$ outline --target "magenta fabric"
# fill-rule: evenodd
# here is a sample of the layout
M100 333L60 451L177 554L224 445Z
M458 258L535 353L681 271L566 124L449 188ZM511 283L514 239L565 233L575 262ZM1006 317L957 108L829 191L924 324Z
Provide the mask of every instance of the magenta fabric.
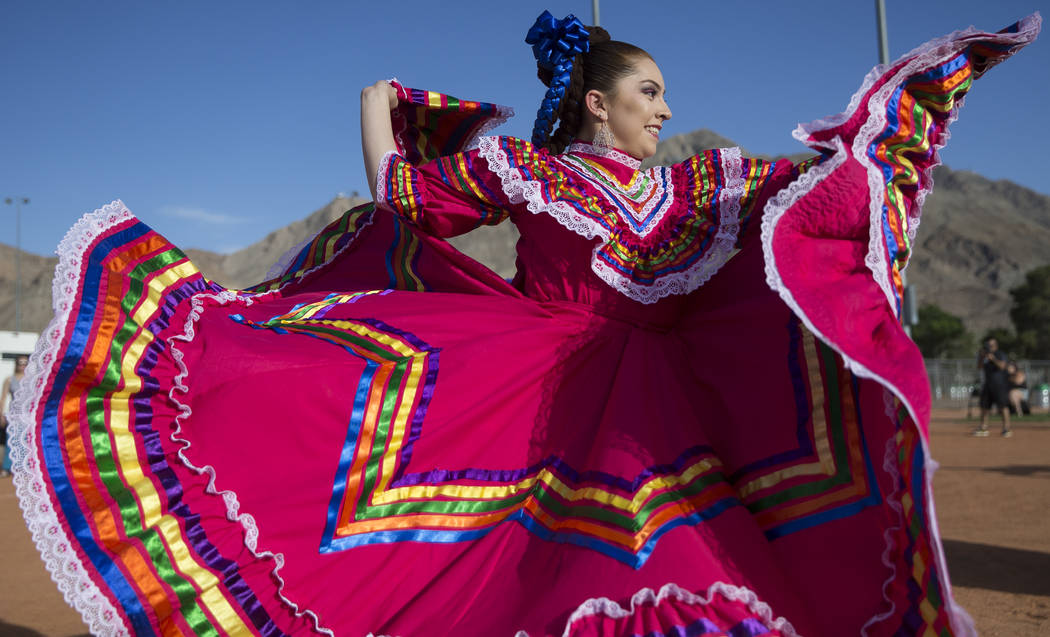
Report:
M84 219L64 245L53 325L29 372L31 389L20 397L27 427L18 434L19 493L48 564L77 590L72 599L95 631L149 634L524 635L820 635L971 634L973 625L953 601L933 514L926 432L929 400L921 358L899 328L895 273L905 264L927 181L908 179L929 169L968 82L1036 36L1037 16L999 34L966 32L934 43L869 76L847 114L811 125L803 134L820 155L799 165L742 158L736 149L711 150L667 169L638 170L635 159L578 144L558 158L508 137L471 138L503 110L399 86L402 138L416 145L383 160L380 205L351 209L294 255L276 278L247 290L227 290L205 279L181 253L117 204ZM510 283L437 238L509 219L520 229L517 277ZM918 124L919 143L886 153L902 130L902 103Z

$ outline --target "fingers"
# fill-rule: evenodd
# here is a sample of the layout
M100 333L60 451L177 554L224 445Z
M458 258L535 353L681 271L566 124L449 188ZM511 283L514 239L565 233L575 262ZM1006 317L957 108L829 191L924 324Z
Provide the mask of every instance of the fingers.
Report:
M398 105L398 98L396 89L385 80L380 80L374 84L366 87L362 91L361 98L363 104L370 102L385 102L389 110L393 110Z

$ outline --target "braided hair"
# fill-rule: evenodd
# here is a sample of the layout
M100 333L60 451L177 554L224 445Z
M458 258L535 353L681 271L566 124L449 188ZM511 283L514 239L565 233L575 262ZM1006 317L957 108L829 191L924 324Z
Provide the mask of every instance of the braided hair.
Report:
M575 139L584 120L583 115L585 107L584 97L591 89L607 94L614 93L617 82L631 72L637 58L652 58L645 50L626 42L611 40L610 35L602 27L590 26L586 28L589 35L589 50L574 57L569 83L553 116L542 117L543 109L534 129L534 143L556 154L561 152ZM549 88L553 77L553 72L538 64L537 77ZM560 122L556 131L551 135L556 119Z

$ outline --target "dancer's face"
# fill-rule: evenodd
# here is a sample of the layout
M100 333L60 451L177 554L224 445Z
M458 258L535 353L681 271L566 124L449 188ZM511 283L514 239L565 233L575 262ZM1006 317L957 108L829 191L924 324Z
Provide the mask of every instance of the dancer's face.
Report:
M654 155L663 123L671 117L672 113L665 99L665 83L659 68L649 57L636 57L634 61L632 71L618 81L613 94L604 96L603 103L608 125L617 148L638 159L643 159Z

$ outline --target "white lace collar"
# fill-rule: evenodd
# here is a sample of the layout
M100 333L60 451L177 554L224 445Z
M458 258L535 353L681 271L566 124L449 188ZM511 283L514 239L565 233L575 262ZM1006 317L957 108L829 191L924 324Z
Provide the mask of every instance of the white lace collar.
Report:
M601 159L609 160L628 168L632 170L639 170L642 161L614 148L601 148L589 143L580 141L576 141L566 148L565 153L589 155Z
M601 242L594 245L591 258L591 270L609 286L628 297L645 304L654 303L666 296L688 294L703 285L733 254L740 227L740 207L747 185L742 173L742 159L738 148L723 149L720 155L721 174L725 176L725 184L716 190L721 221L713 244L701 258L684 270L661 274L651 284L634 281L628 273L608 264L600 253L609 242L630 241L628 234L643 238L658 225L674 199L671 169L666 167L649 168L644 174L655 188L665 188L666 197L648 197L649 204L636 214L628 202L603 191L602 196L618 208L617 219L621 222L610 226L609 220L590 215L568 201L551 197L547 182L530 171L513 165L499 138L486 136L480 140L479 155L486 161L490 171L500 179L502 189L510 204L523 204L531 214L547 214L570 231L589 239L600 238ZM582 175L572 164L581 159L555 156L555 162ZM664 204L657 209L655 202L663 199ZM589 148L590 144L579 144L577 148Z

